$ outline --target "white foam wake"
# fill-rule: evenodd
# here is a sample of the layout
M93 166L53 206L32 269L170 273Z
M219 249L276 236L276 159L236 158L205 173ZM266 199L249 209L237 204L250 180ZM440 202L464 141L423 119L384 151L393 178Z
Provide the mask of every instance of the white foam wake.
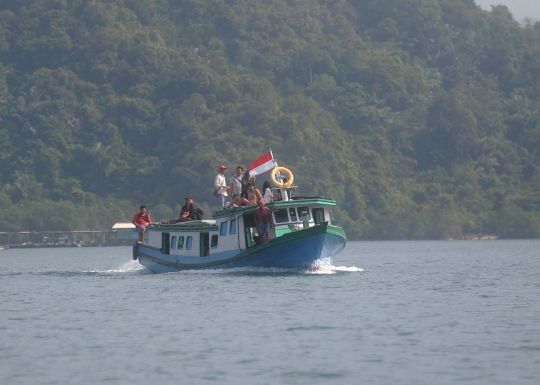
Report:
M320 260L319 260L312 265L309 269L307 269L306 273L311 274L335 274L338 272L361 272L365 270L354 266L350 267L342 266L334 266L333 263L332 258L325 258Z
M339 272L361 272L365 269L355 267L339 266L333 266L331 257L316 261L312 266L304 268L289 268L267 267L242 267L222 269L185 270L177 272L183 274L281 274L285 273L306 274L335 274ZM141 270L148 271L144 266L140 265L138 261L129 261L115 269L88 271L95 273L121 273L140 272Z
M335 266L333 267L334 271L353 272L363 272L364 270L363 268L359 268L354 266L350 267L342 266Z
M108 271L110 272L119 273L137 271L141 270L145 270L145 267L141 265L138 261L133 260L128 262L127 262L120 266L119 268Z
M147 270L143 267L145 266L140 265L138 261L136 261L132 260L123 264L117 268L113 269L105 270L96 270L88 271L86 272L97 273L124 273L135 272L143 270Z

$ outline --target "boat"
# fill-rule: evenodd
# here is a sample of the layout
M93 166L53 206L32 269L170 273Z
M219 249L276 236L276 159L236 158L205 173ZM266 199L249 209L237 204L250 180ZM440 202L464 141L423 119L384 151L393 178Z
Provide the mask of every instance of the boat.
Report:
M135 242L133 246L133 258L153 273L177 272L184 270L219 269L250 267L265 267L310 269L316 267L320 260L335 257L346 245L346 234L336 220L331 220L331 209L337 206L335 200L322 196L306 196L290 197L285 194L285 200L266 203L271 212L271 228L268 243L260 245L255 227L255 206L232 207L215 211L209 220L196 220L178 223L152 223L147 226L147 243ZM280 187L293 187L289 185Z
M335 257L346 245L346 236L343 230L330 220L331 208L337 205L334 200L321 197L298 197L288 201L279 201L268 204L274 225L270 232L270 238L268 244L258 244L254 220L255 206L238 207L213 212L213 220L203 220L172 224L161 223L151 224L147 227L148 242L143 244L139 242L134 243L133 256L142 265L154 273L172 272L195 269L214 269L250 267L309 268L322 259Z

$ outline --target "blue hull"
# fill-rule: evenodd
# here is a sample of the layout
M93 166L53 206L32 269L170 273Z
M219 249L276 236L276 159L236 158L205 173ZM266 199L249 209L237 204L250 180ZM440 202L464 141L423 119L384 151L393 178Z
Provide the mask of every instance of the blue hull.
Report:
M228 255L220 259L213 258L213 260L203 257L196 258L197 262L193 262L193 257L185 257L161 254L159 250L139 243L136 253L140 263L154 273L174 272L183 270L204 269L220 269L244 267L265 267L298 268L308 267L318 260L335 256L345 247L346 241L344 236L327 232L325 227L317 226L307 230L301 231L275 239L265 245L256 246L245 251L240 251L234 256Z

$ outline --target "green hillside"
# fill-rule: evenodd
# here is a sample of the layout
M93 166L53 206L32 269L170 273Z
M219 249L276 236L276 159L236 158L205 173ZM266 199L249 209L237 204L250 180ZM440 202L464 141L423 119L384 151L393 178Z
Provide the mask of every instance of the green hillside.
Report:
M246 167L271 147L280 165L292 169L301 195L326 195L339 201L334 213L351 239L444 239L484 233L506 238L540 238L540 23L518 24L505 6L483 11L469 0L12 0L0 3L0 231L91 229L110 228L114 222L128 221L141 203L147 204L155 220L174 219L185 196L189 194L209 212L216 206L212 185L219 165Z

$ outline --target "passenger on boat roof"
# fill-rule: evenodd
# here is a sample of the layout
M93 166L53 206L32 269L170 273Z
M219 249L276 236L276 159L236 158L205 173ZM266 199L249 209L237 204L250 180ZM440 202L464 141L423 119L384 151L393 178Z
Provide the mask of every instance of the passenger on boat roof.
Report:
M179 217L179 222L190 220L195 220L196 208L194 204L193 199L190 195L185 198L185 203L181 210Z
M276 190L276 197L275 201L288 201L291 193L291 191L295 191L297 190L293 187L294 188L284 188ZM276 179L281 181L281 183L286 183L288 182L288 178L283 176L279 176L279 173L276 177Z
M263 194L263 198L265 201L266 202L273 202L273 196L270 183L269 181L265 181L263 184L262 190Z
M240 196L243 198L247 199L248 197L248 183L251 182L255 183L255 181L256 177L254 176L250 178L249 170L247 170L244 174L242 180L242 190Z
M231 197L233 198L236 196L240 196L242 192L243 170L242 166L237 166L236 171L236 175L232 177L231 175L229 188L230 188L232 194Z
M241 206L257 205L262 198L262 196L259 190L255 188L254 183L250 182L248 184L248 198L235 197L230 203L230 207Z
M196 220L197 206L195 205L191 196L187 196L185 199L185 203L182 207L178 219L165 222L168 224L172 224L184 222L189 221Z
M228 195L227 190L231 188L226 184L225 174L226 168L223 164L219 168L219 174L216 176L214 186L217 191L218 204L220 208L225 208L225 200Z
M135 226L139 236L139 242L144 243L145 234L147 225L152 222L151 218L149 214L147 214L147 209L145 205L140 205L140 211L133 216L132 222Z

